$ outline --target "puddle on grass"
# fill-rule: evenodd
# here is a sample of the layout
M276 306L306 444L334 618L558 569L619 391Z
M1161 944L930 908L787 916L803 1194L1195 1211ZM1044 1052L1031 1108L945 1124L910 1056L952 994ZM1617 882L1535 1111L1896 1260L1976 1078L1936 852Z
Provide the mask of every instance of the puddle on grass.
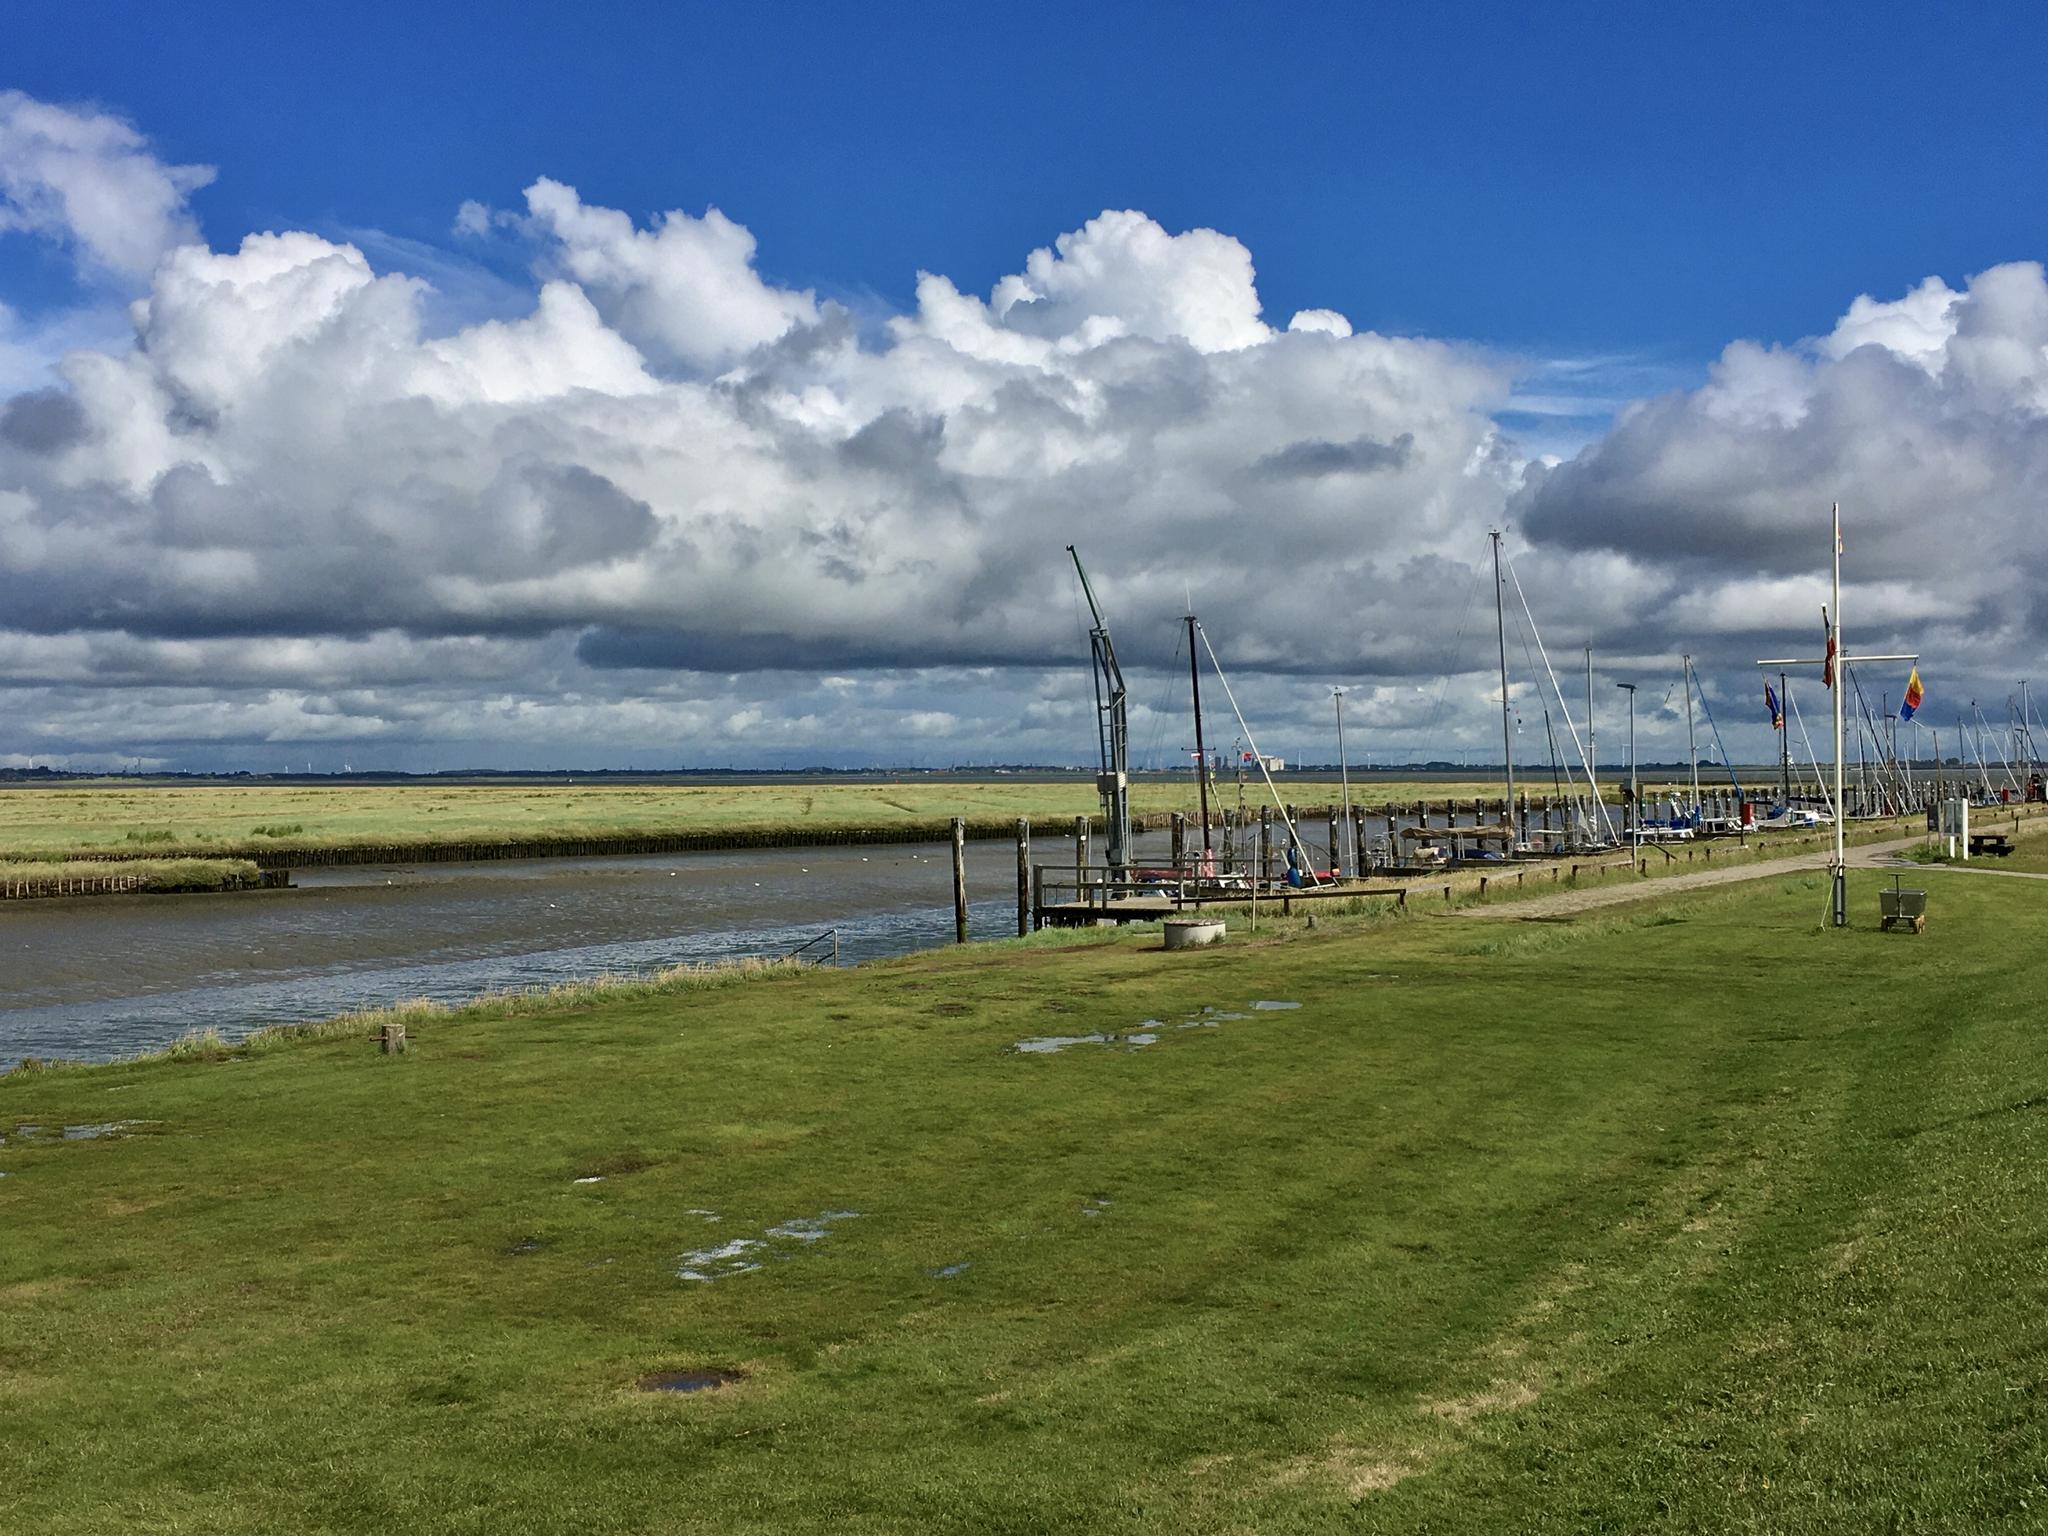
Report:
M1103 1197L1090 1197L1080 1214L1085 1218L1093 1218L1098 1217L1111 1207L1113 1203L1111 1199Z
M740 1237L719 1245L684 1253L676 1260L676 1278L691 1282L706 1283L761 1269L768 1260L783 1260L826 1237L835 1223L859 1218L860 1212L849 1210L829 1210L807 1218L794 1218L766 1228L762 1238ZM692 1211L707 1220L718 1220L715 1214Z
M926 1272L930 1277L944 1279L956 1277L972 1267L972 1261L963 1261L928 1269Z
M506 1251L508 1256L529 1256L543 1250L546 1246L539 1238L527 1237L512 1244Z
M715 1368L702 1368L693 1370L649 1373L637 1382L638 1390L645 1392L674 1393L692 1393L720 1388L744 1380L743 1373Z
M1100 1032L1083 1035L1040 1037L1017 1042L1008 1048L1012 1053L1051 1054L1079 1045L1121 1045L1130 1050L1156 1044L1169 1025L1157 1017L1140 1020L1128 1033ZM1214 1028L1225 1022L1249 1020L1257 1012L1295 1010L1303 1006L1300 1002L1280 1000L1257 1000L1246 1005L1252 1012L1239 1011L1208 1004L1171 1026L1180 1030Z
M14 1128L14 1138L23 1141L58 1139L65 1141L85 1141L128 1137L138 1129L157 1123L143 1120L119 1120L108 1122L65 1125L54 1132L39 1124L17 1124ZM0 1136L0 1145L7 1139Z
M858 1212L840 1210L822 1212L817 1217L793 1219L768 1228L766 1232L767 1237L789 1239L808 1244L813 1243L825 1237L834 1222L857 1218Z
M723 1278L760 1269L762 1264L751 1256L765 1247L759 1239L739 1238L718 1246L685 1253L678 1258L676 1272L677 1277L687 1281L707 1283Z
M603 1181L603 1175L591 1175L573 1178L572 1183L576 1185L590 1185Z
M1035 1038L1017 1042L1011 1048L1014 1052L1030 1054L1052 1054L1076 1045L1113 1043L1118 1037L1108 1034L1096 1033L1087 1035L1067 1037L1060 1036Z

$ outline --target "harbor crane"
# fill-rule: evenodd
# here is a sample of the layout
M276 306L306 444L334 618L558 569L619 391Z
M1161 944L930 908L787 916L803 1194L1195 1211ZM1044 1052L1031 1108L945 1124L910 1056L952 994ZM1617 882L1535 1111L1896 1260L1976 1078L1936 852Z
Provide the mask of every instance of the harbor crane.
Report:
M1075 546L1067 547L1094 622L1090 634L1099 733L1100 767L1097 783L1106 819L1106 864L1111 880L1128 880L1131 862L1131 827L1129 805L1127 693L1111 638Z

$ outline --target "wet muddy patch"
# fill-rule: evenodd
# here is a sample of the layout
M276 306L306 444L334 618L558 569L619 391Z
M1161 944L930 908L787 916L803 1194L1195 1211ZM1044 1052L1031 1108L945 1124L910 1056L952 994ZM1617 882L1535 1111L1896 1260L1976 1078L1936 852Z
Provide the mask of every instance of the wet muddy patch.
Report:
M691 1369L653 1372L641 1377L636 1383L636 1389L644 1393L687 1394L716 1390L746 1379L743 1372L721 1368L697 1368Z
M827 1210L810 1217L794 1218L767 1227L760 1236L744 1236L683 1253L676 1260L674 1272L678 1279L695 1283L710 1283L766 1268L767 1264L784 1261L824 1240L837 1224L860 1218L860 1212L849 1210ZM720 1219L716 1213L698 1210L685 1213L711 1223Z

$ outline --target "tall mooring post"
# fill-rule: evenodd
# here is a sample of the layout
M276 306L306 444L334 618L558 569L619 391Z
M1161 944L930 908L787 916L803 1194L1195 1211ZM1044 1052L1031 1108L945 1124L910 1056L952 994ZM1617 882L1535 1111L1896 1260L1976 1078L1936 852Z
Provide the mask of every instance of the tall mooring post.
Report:
M1090 825L1087 817L1081 816L1074 819L1076 901L1087 901L1086 878L1090 863Z
M1171 819L1170 842L1170 861L1177 877L1183 873L1186 841L1187 818L1183 813L1173 812Z
M954 817L951 822L951 843L954 901L956 924L956 942L964 944L968 941L968 906L964 864L965 820Z
M1339 828L1339 808L1333 805L1328 808L1327 814L1330 864L1335 878L1343 878L1345 871L1341 854L1342 845Z
M1031 930L1033 911L1030 857L1030 821L1021 817L1016 824L1017 878L1017 932L1020 937L1028 934Z

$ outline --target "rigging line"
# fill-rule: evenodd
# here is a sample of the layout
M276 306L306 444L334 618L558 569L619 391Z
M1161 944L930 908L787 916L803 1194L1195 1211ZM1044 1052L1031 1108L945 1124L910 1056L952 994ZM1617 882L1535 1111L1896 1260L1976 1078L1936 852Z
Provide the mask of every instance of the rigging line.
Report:
M1426 751L1434 747L1436 730L1440 720L1452 666L1456 660L1463 636L1469 621L1479 585L1485 573L1483 568L1475 567L1456 631L1445 654L1439 676L1439 691L1423 734L1422 749ZM1410 762L1414 761L1417 749L1410 747Z
M1871 745L1872 753L1879 761L1879 789L1884 790L1883 749L1877 735L1864 692L1853 669L1844 664L1843 674L1856 697L1857 711L1853 722L1856 731L1860 758L1863 745L1867 742Z
M1698 670L1693 668L1693 687L1713 734L1723 770L1727 773L1739 795L1744 793L1743 786L1736 773L1722 737L1707 701L1703 683L1699 680Z
M1996 733L1992 733L1993 744L2005 775L2015 788L2020 787L2004 755L2003 748ZM1984 718L1981 709L1977 709L1980 726L1980 735L1989 732L1988 722Z
M1866 730L1879 764L1879 787L1884 792L1888 804L1898 805L1902 802L1896 755L1887 747L1884 736L1878 725L1876 715L1870 710L1865 693L1860 684L1860 678L1846 667L1844 672L1849 672L1862 716L1862 723Z
M1803 721L1803 717L1788 687L1786 694L1787 702L1791 704L1794 717L1800 728L1803 740L1807 748L1821 797L1830 817L1834 816L1834 806L1826 777L1822 773L1812 742Z
M1536 675L1536 668L1527 628L1519 616L1515 616L1518 643L1523 651L1527 670L1533 681ZM1556 760L1554 732L1551 737L1553 778L1555 778ZM1546 716L1546 730L1550 730L1547 703L1543 703ZM1539 701L1541 701L1540 686L1537 690Z
M1306 861L1307 851L1284 804L1278 794L1266 766L1266 759L1260 752L1217 658L1204 626L1197 620L1195 627L1223 689L1248 748L1259 765L1261 774L1278 810L1292 845ZM1312 884L1321 885L1313 870L1305 870Z
M1140 708L1149 714L1149 732L1139 761L1149 758L1152 771L1159 771L1162 740L1170 721L1186 718L1178 707L1180 696L1177 692L1178 668L1181 641L1177 636L1174 657L1175 665L1153 691L1153 695L1159 702L1156 707L1140 700ZM1181 764L1176 755L1175 768Z
M1973 731L1971 735L1972 749L1974 753L1987 797L1995 793L1983 756L1980 732ZM1963 722L1958 718L1958 732L1961 733ZM1977 708L1974 699L1970 705L1975 712ZM1977 711L1980 719L1982 711Z
M1503 560L1535 640L1574 747L1586 771L1591 799L1611 842L1618 841L1611 817L1600 795L1592 765L1578 734L1542 641L1511 559L1503 549Z

